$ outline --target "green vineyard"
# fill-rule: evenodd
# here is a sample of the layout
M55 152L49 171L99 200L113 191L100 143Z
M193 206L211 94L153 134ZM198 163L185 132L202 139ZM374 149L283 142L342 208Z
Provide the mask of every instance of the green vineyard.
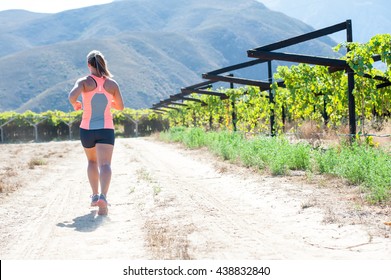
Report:
M272 130L278 133L288 132L288 124L293 124L296 128L309 121L315 123L317 127L325 129L337 129L342 126L349 125L348 77L344 71L332 71L330 67L318 65L299 64L291 66L280 66L274 75L271 90L263 90L256 86L248 86L237 88L219 89L220 97L213 92L209 95L196 93L189 95L193 100L184 100L182 104L175 105L157 110L165 110L171 126L187 126L204 127L210 129L222 128L226 129L269 134L272 120L274 122ZM355 101L355 120L358 126L357 134L368 135L368 122L378 131L389 121L391 114L391 87L389 87L391 78L391 34L376 35L367 44L347 43L338 45L334 50L338 51L344 46L350 49L349 53L343 57L354 72L355 86L352 93ZM374 67L375 59L382 63L379 68ZM281 86L280 80L284 80L284 86Z
M70 140L79 139L79 126L81 121L82 111L67 112L55 111L49 111L41 113L36 113L29 111L23 113L9 112L0 113L1 143L9 143L35 141L37 142L59 140ZM149 110L135 110L127 108L122 111L117 111L113 112L113 118L116 128L116 135L124 137L135 137L148 135L156 131L161 131L168 128L168 122Z

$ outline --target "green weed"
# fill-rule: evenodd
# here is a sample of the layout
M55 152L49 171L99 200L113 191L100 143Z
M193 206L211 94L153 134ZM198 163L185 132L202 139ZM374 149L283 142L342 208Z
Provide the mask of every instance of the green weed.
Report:
M343 145L325 150L321 149L313 149L308 143L300 143L292 144L284 137L256 137L249 140L245 138L243 134L236 132L223 131L219 132L207 132L200 128L193 128L175 127L159 135L162 140L172 142L182 142L190 148L197 148L205 146L213 153L226 160L241 164L247 167L255 167L259 169L268 168L273 175L285 175L291 170L302 170L307 172L334 175L348 180L351 184L360 185L368 194L368 200L373 203L386 202L391 196L391 155L385 151L370 145L362 144Z

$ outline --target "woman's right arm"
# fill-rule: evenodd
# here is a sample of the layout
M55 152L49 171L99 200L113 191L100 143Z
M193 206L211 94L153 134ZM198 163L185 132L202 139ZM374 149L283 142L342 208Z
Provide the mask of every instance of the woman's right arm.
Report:
M86 80L82 78L77 80L74 86L70 92L68 96L69 101L73 107L75 111L83 109L82 108L82 104L81 102L77 100L84 88L84 80Z

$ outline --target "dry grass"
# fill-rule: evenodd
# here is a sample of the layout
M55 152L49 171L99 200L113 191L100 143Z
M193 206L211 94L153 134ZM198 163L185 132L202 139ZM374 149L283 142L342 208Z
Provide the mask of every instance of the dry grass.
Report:
M301 208L302 210L313 207L317 206L318 202L317 203L317 198L313 196L311 197L306 201L301 203Z
M137 169L137 180L138 182L143 181L145 182L152 187L154 195L156 196L157 195L161 192L161 187L158 183L144 167Z
M28 163L28 165L29 169L33 169L37 166L39 166L46 165L47 163L46 161L41 158L35 157L33 157Z
M50 145L37 143L38 144L6 144L2 145L2 157L5 159L0 162L0 193L12 193L32 179L32 174L28 172L39 166L44 166L49 164L53 158L61 157L68 151L62 150L58 150L55 147L51 148ZM34 170L34 175L38 174Z
M3 193L4 192L6 187L5 183L4 183L2 178L0 178L0 193Z
M313 121L309 121L304 123L297 128L297 133L299 138L302 139L312 139L316 140L320 139L321 134L323 134L323 128L319 126L314 122Z
M189 242L186 237L186 235L181 235L180 231L174 227L170 227L167 221L156 221L152 220L146 222L145 227L147 231L147 241L150 248L153 253L154 258L158 259L169 260L189 260L190 258L188 251L189 246Z
M305 140L313 147L336 145L346 143L349 139L349 125L342 125L337 128L327 128L323 126L320 126L313 121L306 121L299 125L292 123L286 126L287 127L288 135L293 134L293 139ZM388 148L391 149L391 122L386 121L380 123L375 121L369 122L368 120L364 126L357 126L357 133L369 135L373 135L370 139L371 144L375 146ZM368 141L367 137L362 136L359 140L363 142Z
M378 128L373 125L371 127L368 131L368 134L373 134L381 136L385 136L383 137L373 137L374 143L382 147L390 148L391 150L391 136L387 136L390 135L391 135L391 122L384 122L382 126Z
M20 187L20 184L16 178L17 178L18 174L17 170L11 167L5 167L4 172L0 174L0 193L8 193L15 190L16 188Z
M323 218L322 222L326 224L335 224L339 222L338 218L336 214L331 208L332 207L328 207L326 210L325 216Z

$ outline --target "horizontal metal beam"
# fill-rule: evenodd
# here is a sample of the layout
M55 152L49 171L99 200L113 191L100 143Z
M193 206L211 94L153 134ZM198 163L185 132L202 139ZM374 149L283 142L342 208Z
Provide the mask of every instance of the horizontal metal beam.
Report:
M346 69L346 67L345 66L341 66L335 67L336 66L332 66L328 68L328 72L331 73L329 74L340 71L345 71Z
M300 43L310 40L314 39L331 34L332 34L339 31L346 30L348 24L352 21L348 20L347 21L334 25L321 29L301 35L284 40L278 42L263 46L250 50L251 51L271 51L283 48Z
M211 82L212 81L204 81L206 82L202 82L197 84L195 84L184 88L187 89L203 89L210 88L212 87ZM214 83L213 81L212 83Z
M223 97L227 96L224 93L212 91L199 89L193 89L183 88L180 90L184 93L188 94L197 93L207 95L211 95L216 96Z
M169 111L165 109L165 106L158 105L154 105L151 109L156 110L164 111L168 112Z
M172 100L168 99L166 100L164 100L156 104L153 104L153 108L160 107L167 107L168 105L172 105L187 106L186 104L182 103L173 102Z
M181 99L185 101L191 101L201 103L205 103L205 102L199 99L186 97L182 97Z
M345 60L328 58L312 56L294 54L274 52L254 50L248 51L248 56L254 57L261 58L269 60L277 60L293 62L319 65L337 67L348 67L348 66Z
M153 108L151 109L160 113L165 113L169 111L167 110L155 108Z
M306 41L314 39L343 30L347 29L347 25L350 20L331 26L318 30L301 35L275 43L263 46L251 50L249 51L257 50L270 51L279 49L300 43ZM233 65L202 74L205 75L217 75L228 72L249 67L258 64L263 63L269 61L262 59L253 60Z
M208 75L208 74L212 75L216 75L232 71L245 68L258 64L262 63L267 62L267 60L257 59L256 60L252 60L247 62L237 64L223 68L219 69L203 74L204 75Z
M372 58L374 61L375 62L380 61L381 60L381 56L379 55L373 55Z
M174 102L171 100L167 100L167 102L164 102L165 104L170 105L186 106L189 106L183 103Z
M175 107L171 107L167 105L161 105L163 106L159 106L159 108L163 108L164 110L164 108L177 110L178 111L182 111L180 109Z
M235 77L227 76L215 75L207 74L203 74L202 78L206 79L209 79L215 81L220 81L233 83L238 84L256 86L261 88L264 90L270 89L270 85L272 85L268 82L267 82L256 80L247 79Z
M152 108L161 106L162 105L163 105L169 101L167 100L161 100L160 102L152 104Z
M154 109L163 110L165 109L161 109L160 106L153 106L152 109L156 110Z
M376 76L372 76L368 74L364 74L363 77L371 79L373 79L385 82L390 82L386 77L375 75Z
M210 91L204 90L197 90L196 93L207 95L212 95L220 97L221 100L224 100L229 98L226 94L219 92Z
M206 104L205 102L201 100L196 98L186 97L178 95L179 96L170 96L170 99L173 100L178 100L189 101L196 102L204 104Z
M285 82L284 81L280 81L278 82L277 83L277 84L279 87L286 88Z
M346 66L337 66L339 67L335 66L331 66L330 68L329 66L329 73L334 73L334 72L346 70ZM375 62L379 61L381 60L381 56L379 55L373 55L372 58L374 61Z
M378 90L379 89L386 87L391 86L391 82L386 82L381 84L380 84L376 86Z
M177 100L181 99L186 96L189 95L184 93L180 92L182 93L178 93L174 95L170 95L169 99L173 100Z

